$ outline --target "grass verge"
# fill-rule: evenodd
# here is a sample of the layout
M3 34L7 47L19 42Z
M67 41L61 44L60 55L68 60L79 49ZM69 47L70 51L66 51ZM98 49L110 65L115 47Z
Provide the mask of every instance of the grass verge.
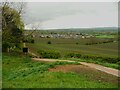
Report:
M117 63L113 63L101 62L97 60L87 59L73 58L59 58L62 60L69 60L79 62L84 62L93 63L101 65L112 68L117 69L119 69L120 70L119 64Z

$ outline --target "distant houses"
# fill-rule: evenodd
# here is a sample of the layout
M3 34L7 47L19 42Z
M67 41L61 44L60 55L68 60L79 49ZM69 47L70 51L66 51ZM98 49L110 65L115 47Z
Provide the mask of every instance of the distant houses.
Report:
M53 33L45 34L47 33L43 34L45 33L39 33L37 34L32 34L31 37L35 38L33 37L46 38L61 38L65 39L70 38L77 39L82 38L82 39L94 37L95 36L81 33L63 33L65 34L57 33ZM26 33L26 35L27 35L27 34Z

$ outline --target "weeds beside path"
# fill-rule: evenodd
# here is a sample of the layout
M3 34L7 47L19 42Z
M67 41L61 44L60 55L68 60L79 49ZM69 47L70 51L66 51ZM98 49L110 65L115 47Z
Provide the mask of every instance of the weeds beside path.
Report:
M106 73L111 74L115 76L119 77L120 70L115 69L106 67L101 65L90 63L83 62L79 62L80 64L91 67L92 68L99 70ZM50 59L46 59L36 58L32 58L33 61L48 62L58 62L56 61L65 62L76 62L74 61L68 60L64 60Z

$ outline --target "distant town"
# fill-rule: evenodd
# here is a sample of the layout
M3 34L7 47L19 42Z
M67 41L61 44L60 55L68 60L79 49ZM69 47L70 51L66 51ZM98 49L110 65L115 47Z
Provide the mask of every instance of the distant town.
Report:
M85 39L83 38L88 38L95 37L95 36L87 34L79 33L70 33L62 34L56 33L52 33L50 34L38 34L36 35L34 34L30 36L34 37L47 38L67 38L65 39L70 38L75 38L76 39L81 38ZM28 35L27 33L26 35Z

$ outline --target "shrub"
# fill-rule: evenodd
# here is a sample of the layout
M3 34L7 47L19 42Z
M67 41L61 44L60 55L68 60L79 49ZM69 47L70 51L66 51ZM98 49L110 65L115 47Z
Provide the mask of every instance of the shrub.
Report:
M80 58L81 56L81 54L77 53L76 52L75 57Z
M34 39L31 39L31 43L34 43L35 42Z
M119 62L118 58L113 58L107 57L103 57L103 59L102 60L107 62L110 63L115 63Z
M66 57L71 58L80 58L81 56L81 54L77 53L68 53L66 56Z
M77 45L80 43L76 42L76 46Z
M102 62L115 63L119 63L120 62L120 58L115 58L109 57L105 57L92 55L82 55L79 53L68 53L66 56L66 58L79 58L86 59L90 59Z
M50 58L57 59L61 57L60 53L55 51L45 50L47 51L43 50L39 50L38 52L41 56L43 58Z
M47 44L51 44L51 41L48 41Z
M9 51L8 50L9 47L10 49L10 47L9 43L3 43L2 47L2 51L5 52Z
M16 45L15 46L20 49L22 48L22 44L20 43L16 43Z
M74 57L74 53L70 53L65 56L69 58L70 58Z

